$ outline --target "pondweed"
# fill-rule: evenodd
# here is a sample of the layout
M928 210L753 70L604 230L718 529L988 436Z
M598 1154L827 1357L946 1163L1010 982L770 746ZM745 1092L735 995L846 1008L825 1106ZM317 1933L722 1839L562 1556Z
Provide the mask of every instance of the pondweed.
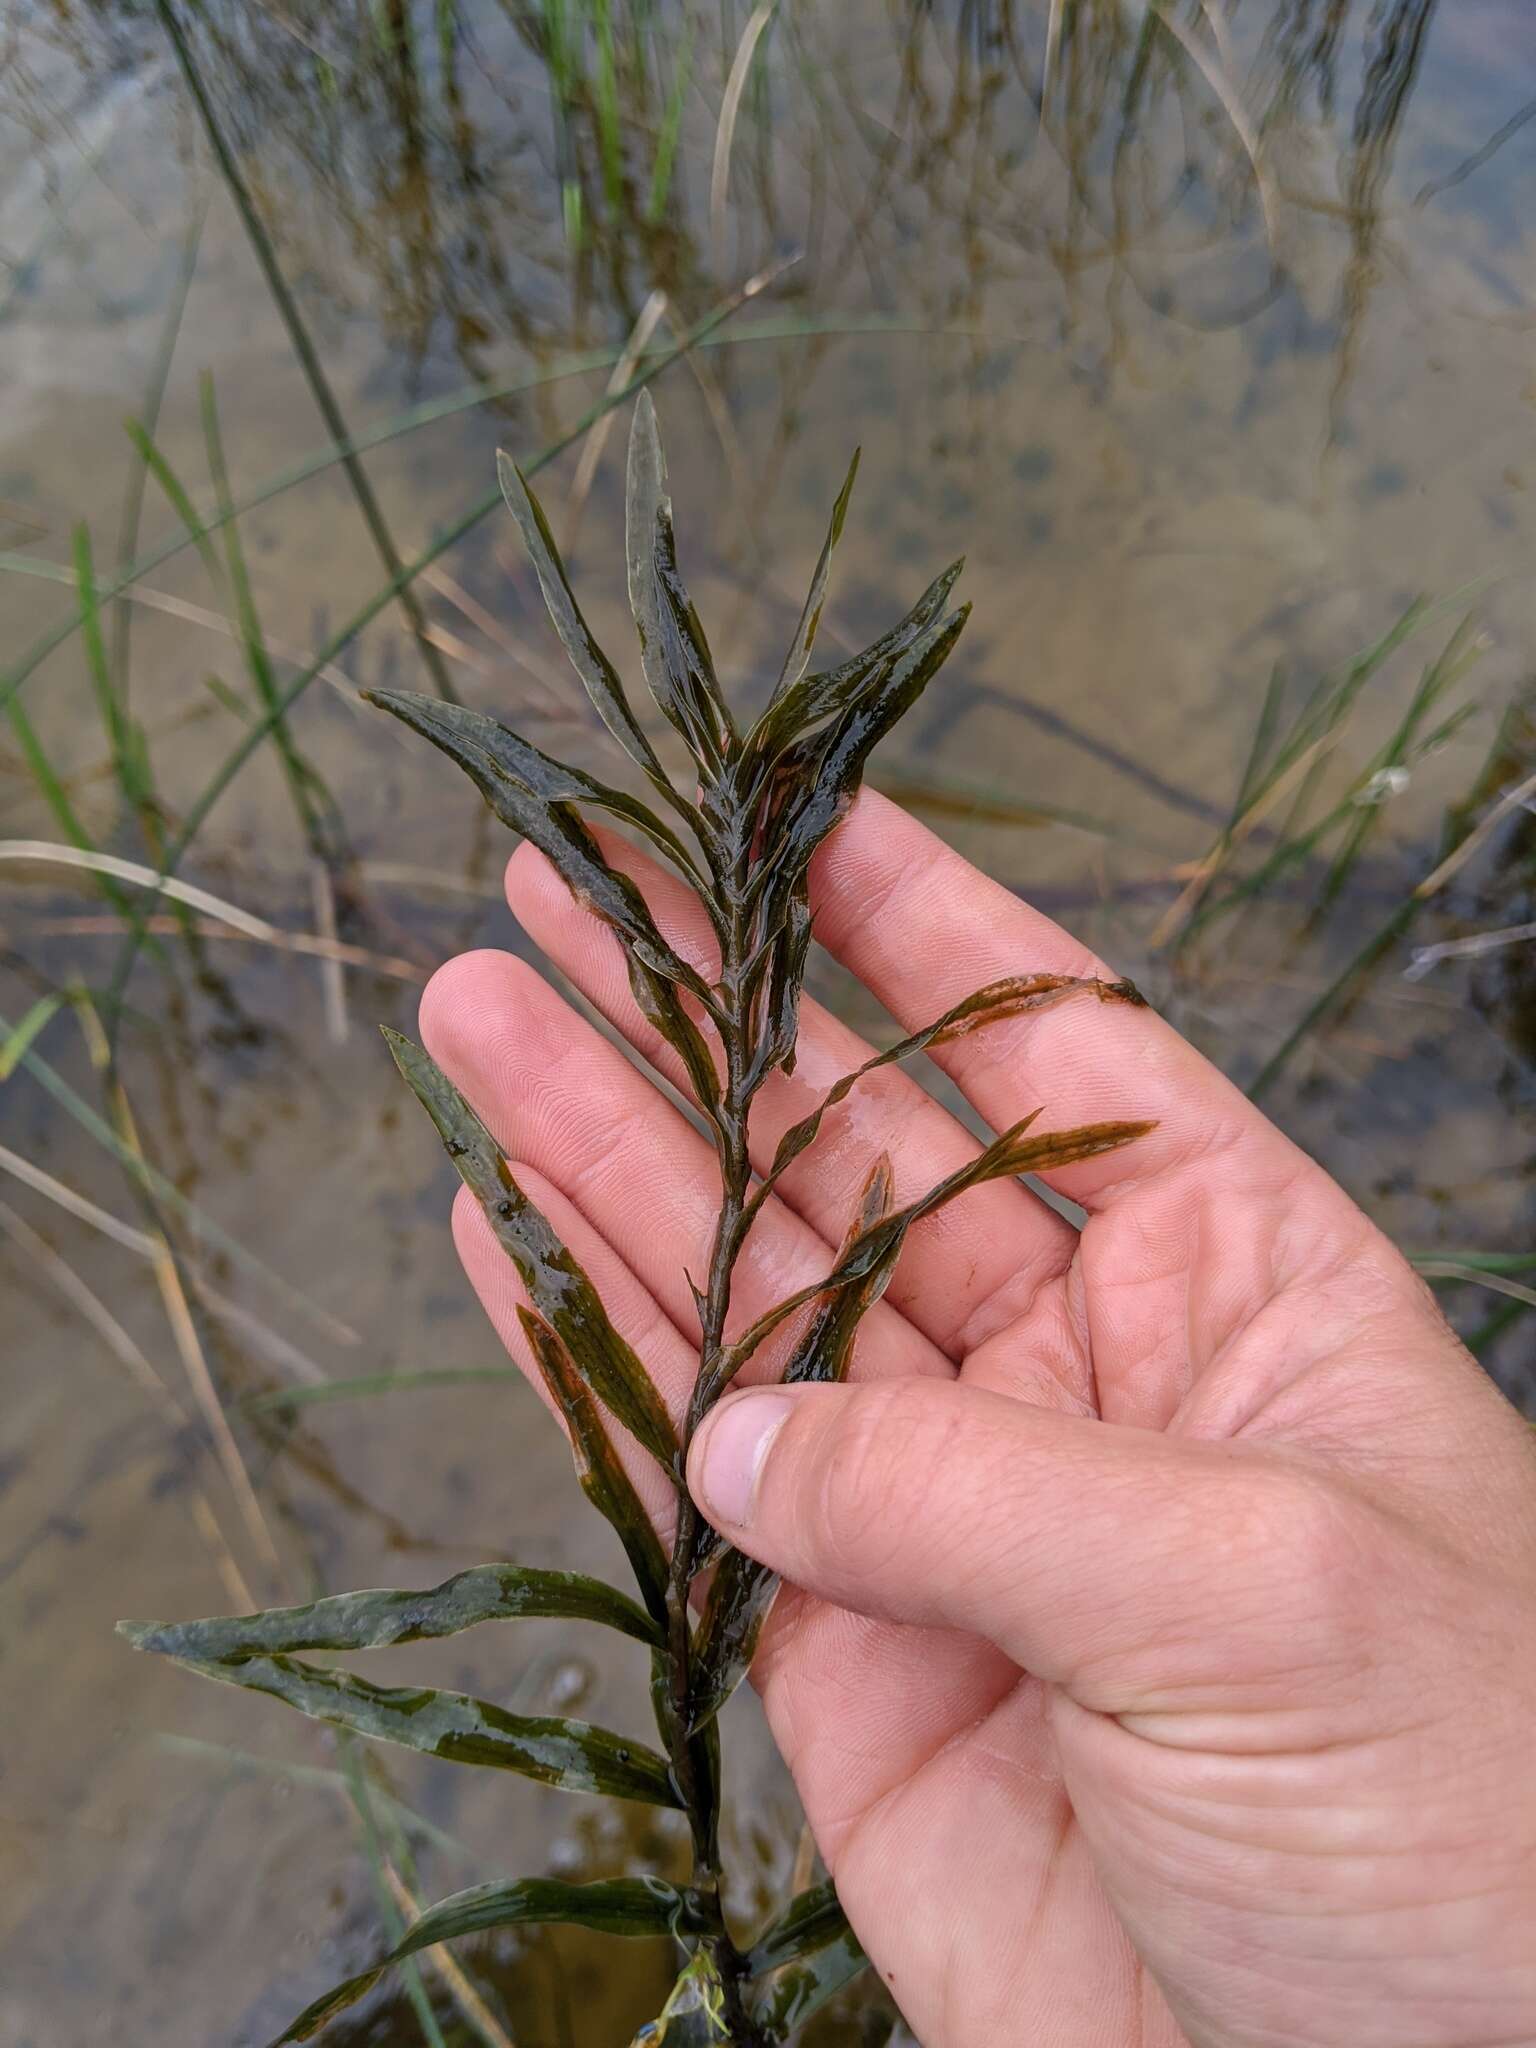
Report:
M739 1943L723 1912L718 1713L747 1671L777 1584L771 1573L725 1544L695 1511L684 1481L685 1448L700 1420L770 1337L786 1325L777 1364L784 1380L834 1380L846 1372L860 1319L884 1292L911 1226L975 1185L1113 1151L1149 1127L1123 1121L1041 1133L1029 1116L920 1198L896 1208L889 1160L876 1163L829 1273L739 1330L731 1328L732 1273L761 1206L863 1072L1079 992L1138 1002L1131 985L1025 972L987 986L841 1081L754 1172L748 1129L758 1091L795 1063L800 996L812 931L808 875L812 857L852 802L871 751L921 693L956 644L967 609L947 609L959 562L940 574L901 621L854 658L819 672L808 667L858 459L839 494L790 650L767 707L744 732L722 693L701 623L680 579L654 408L642 393L630 442L627 501L628 584L646 683L691 756L695 795L676 788L578 607L538 500L506 457L501 476L561 641L606 725L656 791L665 814L547 755L485 714L429 696L380 691L373 699L458 762L499 817L548 856L579 902L616 934L639 1010L681 1059L719 1156L722 1197L697 1301L700 1369L684 1416L675 1417L574 1256L518 1185L490 1133L425 1052L391 1032L391 1050L522 1281L527 1344L568 1429L582 1488L619 1533L640 1598L581 1575L500 1564L480 1565L427 1592L365 1591L244 1618L124 1627L131 1640L217 1680L256 1689L345 1729L454 1761L512 1770L553 1785L682 1809L692 1836L691 1880L619 1879L580 1885L539 1878L484 1884L431 1907L377 1966L313 2003L280 2038L306 2041L396 1962L438 1941L520 1922L573 1920L608 1933L673 1938L686 1959L665 2012L638 2037L655 2048L781 2042L864 1962L830 1884L803 1892L755 1942ZM382 1687L308 1659L314 1653L399 1644L527 1614L602 1622L647 1648L659 1747L568 1719L531 1718L455 1693ZM579 812L601 809L647 839L696 891L718 943L718 966L703 974L671 946L632 879L609 861ZM641 1507L630 1466L649 1457L675 1492L673 1528L659 1531Z

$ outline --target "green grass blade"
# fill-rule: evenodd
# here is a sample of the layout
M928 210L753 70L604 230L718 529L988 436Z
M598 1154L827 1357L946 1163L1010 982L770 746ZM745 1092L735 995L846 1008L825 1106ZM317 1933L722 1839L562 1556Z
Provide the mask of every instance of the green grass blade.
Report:
M515 1265L533 1306L557 1330L590 1390L668 1472L676 1472L681 1456L675 1424L642 1362L612 1323L588 1275L540 1211L521 1190L489 1131L428 1054L402 1035L386 1030L386 1040L404 1079L427 1112L458 1174L479 1204L492 1234Z
M195 546L211 583L222 599L225 591L224 571L211 537L228 521L232 523L240 514L241 506L231 503L226 510L217 507L213 521L204 522L179 476L142 421L130 417L124 423L125 430L139 458L144 471L154 479L187 532L187 544Z
M380 1963L334 1987L302 2012L271 2048L310 2040L337 2014L357 2002L385 1972L421 1950L441 1942L511 1926L535 1924L577 1924L609 1935L652 1938L689 1932L702 1923L691 1895L654 1877L608 1879L580 1885L547 1878L485 1883L454 1895L428 1908Z
M773 2040L783 2039L865 1967L866 1958L829 1881L799 1894L779 1921L769 1928L748 1956L753 2016Z
M381 1920L392 1941L402 1940L406 1925L389 1879L389 1864L384 1848L378 1811L357 1744L347 1731L338 1732L338 1745L346 1787L359 1823ZM427 2048L447 2048L425 1987L419 1964L412 1960L403 1965L402 1976Z
M276 675L267 649L240 536L226 467L214 380L207 371L200 380L201 409L210 472L220 512L234 624L255 695L268 716L273 718L272 736L282 762L294 805L312 851L323 859L334 851L335 831L326 827L325 814L334 819L337 811L322 781L298 752L281 706Z
M623 154L611 8L610 0L595 0L597 63L594 96L605 197L611 214L616 216L621 209L624 195Z
M1320 908L1326 910L1336 901L1380 821L1384 804L1368 800L1375 780L1410 764L1417 753L1427 753L1443 742L1466 712L1459 714L1432 733L1420 748L1416 745L1423 722L1442 697L1477 662L1481 649L1472 642L1472 621L1469 615L1460 622L1441 654L1425 670L1396 732L1374 759L1357 804L1357 813L1334 859L1321 891Z
M669 93L659 129L645 209L646 225L654 226L659 223L666 211L674 173L684 107L692 75L693 53L693 23L691 14L685 16L682 36Z
M369 1649L443 1637L487 1622L519 1618L563 1618L595 1621L654 1648L660 1639L651 1619L626 1595L587 1575L502 1564L474 1566L425 1591L372 1590L327 1596L303 1606L271 1609L256 1614L168 1624L121 1622L117 1630L136 1648L194 1661L236 1661L252 1655L288 1655Z
M126 767L125 720L109 667L96 591L91 543L88 525L82 521L75 525L72 536L73 562L82 616L82 640L87 666L120 788L131 804L138 799Z
M20 701L13 700L8 708L11 724L26 766L63 836L78 850L95 853L98 849L76 812L65 787ZM96 875L93 883L130 927L134 917L134 905L116 881L108 876Z
M416 578L469 534L503 501L499 483L446 528L416 559L375 593L328 640L308 666L291 679L280 692L276 705L254 724L195 799L160 864L161 875L171 875L218 802L288 710L367 625L389 604L398 581ZM583 414L571 429L551 443L523 471L530 479L586 434L594 424L716 331L752 294L746 287L728 297L676 343L650 358L621 390L607 393ZM127 984L157 901L156 892L149 892L135 908L108 987L106 1006L114 1028ZM0 686L0 704L13 703L25 673Z
M1442 1251L1415 1252L1407 1254L1410 1263L1417 1268L1451 1265L1471 1271L1502 1275L1517 1275L1536 1269L1536 1252L1490 1253L1452 1248Z
M303 1714L365 1736L445 1761L511 1771L562 1790L595 1793L661 1807L676 1807L680 1802L665 1759L643 1745L587 1723L555 1717L516 1715L489 1701L435 1688L379 1687L349 1673L281 1656L253 1656L231 1663L177 1657L173 1661L201 1676L273 1697Z
M338 1326L209 1216L151 1164L139 1156L91 1106L85 1102L41 1055L29 1047L20 1053L19 1062L78 1124L125 1168L138 1186L172 1211L205 1242L277 1290L297 1308L334 1331ZM11 1040L19 1028L0 1015L0 1035Z
M43 996L32 1005L15 1026L9 1029L0 1045L0 1083L8 1080L25 1054L65 1002L63 995L55 993Z
M171 0L156 0L156 8L203 126L224 183L231 194L310 390L328 431L339 446L348 440L346 425L325 371L284 277L250 191L203 82L193 51ZM456 696L441 656L427 637L425 621L365 470L355 453L342 456L342 466L386 572L398 585L394 594L416 640L421 657L439 693L453 701Z
M188 224L178 269L146 387L138 425L146 443L153 444L198 257L206 213L206 201L197 205ZM131 561L138 548L145 487L149 469L141 451L140 460L131 467L120 514L116 561ZM124 603L117 605L113 615L112 672L119 695L127 703L130 686L130 644L132 625L132 605Z
M233 516L244 515L346 460L443 420L503 399L541 390L553 384L613 368L626 351L621 345L573 353L541 368L473 386L419 404L344 442L330 442L271 476L235 503ZM977 338L983 331L974 323L927 323L892 314L796 315L749 323L727 336L712 333L741 301L739 296L699 325L680 345L656 345L646 352L656 358L615 397L586 416L572 435L561 438L552 452L557 455L588 431L593 422L692 347L769 346L787 341L872 335ZM0 711L5 710L46 659L80 629L79 611L60 616L0 679ZM159 542L138 561L117 566L99 594L105 603L195 543L194 533L180 531ZM548 451L524 472L532 477L553 455ZM221 524L216 515L198 521L212 532ZM419 557L406 580L412 580L427 563ZM392 584L384 601L395 594Z
M285 1411L400 1392L424 1391L469 1385L523 1383L525 1377L516 1367L455 1368L369 1375L284 1387L248 1397L239 1405L248 1412Z

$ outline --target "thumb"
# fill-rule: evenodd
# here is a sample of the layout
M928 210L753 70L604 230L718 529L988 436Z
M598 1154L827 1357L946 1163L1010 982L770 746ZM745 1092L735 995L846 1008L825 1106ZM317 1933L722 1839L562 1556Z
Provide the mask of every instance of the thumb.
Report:
M1267 1453L1244 1446L1188 1440L1060 1413L959 1383L920 1378L879 1383L758 1388L725 1398L701 1426L688 1455L689 1487L704 1513L735 1545L800 1587L867 1615L982 1634L1032 1673L1063 1685L1100 1711L1127 1712L1154 1694L1218 1683L1273 1656L1308 1571L1303 1533L1327 1519L1308 1508L1315 1482ZM1257 1632L1268 1655L1244 1656L1243 1636Z

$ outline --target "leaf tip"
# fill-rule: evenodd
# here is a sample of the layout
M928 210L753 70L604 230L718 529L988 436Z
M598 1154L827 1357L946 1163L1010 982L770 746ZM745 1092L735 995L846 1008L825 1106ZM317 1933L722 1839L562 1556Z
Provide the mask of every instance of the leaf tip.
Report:
M1101 1001L1120 1001L1134 1007L1150 1007L1148 999L1134 982L1127 977L1117 981L1101 984L1099 991Z
M506 450L498 448L496 458L498 480L505 502L521 524L535 504L532 491L520 466Z

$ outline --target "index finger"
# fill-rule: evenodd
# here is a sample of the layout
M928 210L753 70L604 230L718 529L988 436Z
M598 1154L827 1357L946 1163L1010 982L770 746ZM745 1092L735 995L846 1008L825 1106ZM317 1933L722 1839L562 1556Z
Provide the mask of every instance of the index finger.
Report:
M1039 1107L1042 1130L1118 1118L1155 1119L1158 1129L1126 1149L1043 1176L1090 1212L1192 1160L1240 1146L1246 1163L1261 1179L1318 1169L1187 1041L1148 1008L1088 1003L1031 1013L932 1048L929 1056L949 1075L988 1124L999 1131ZM1037 971L1114 979L1114 970L1058 925L972 866L893 802L866 788L812 864L811 884L816 936L908 1030L919 1028L979 987L1008 975Z

